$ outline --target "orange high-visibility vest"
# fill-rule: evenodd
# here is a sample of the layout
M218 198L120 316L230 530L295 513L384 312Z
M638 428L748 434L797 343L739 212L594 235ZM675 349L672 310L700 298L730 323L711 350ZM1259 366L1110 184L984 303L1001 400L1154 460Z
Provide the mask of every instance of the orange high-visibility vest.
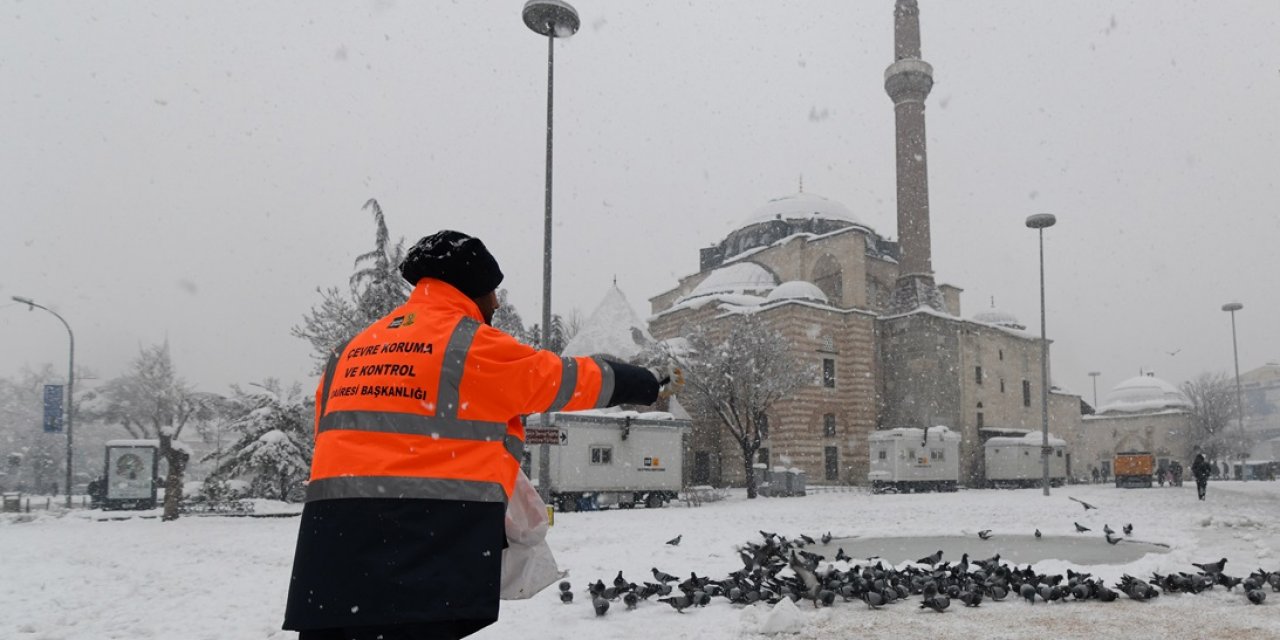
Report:
M513 491L523 452L524 430L518 416L538 412L587 409L606 406L613 392L613 371L605 361L593 357L562 358L549 351L538 351L483 323L476 303L452 286L430 277L419 282L406 303L353 338L329 362L316 394L316 438L307 501L344 498L419 498L505 502Z

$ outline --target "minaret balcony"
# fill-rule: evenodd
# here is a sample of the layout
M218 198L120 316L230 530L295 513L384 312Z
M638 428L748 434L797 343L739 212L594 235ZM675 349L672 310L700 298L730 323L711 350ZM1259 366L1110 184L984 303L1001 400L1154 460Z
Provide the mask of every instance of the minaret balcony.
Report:
M904 58L893 63L885 70L885 90L896 105L906 102L923 102L931 90L933 82L931 65L923 60L912 58Z

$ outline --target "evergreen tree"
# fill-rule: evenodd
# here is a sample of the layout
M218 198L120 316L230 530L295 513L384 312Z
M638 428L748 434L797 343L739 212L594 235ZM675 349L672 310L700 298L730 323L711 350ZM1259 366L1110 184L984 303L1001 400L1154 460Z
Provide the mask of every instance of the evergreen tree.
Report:
M217 458L218 463L212 475L219 480L243 477L250 477L249 496L283 500L287 500L295 490L300 488L308 477L313 449L311 417L314 403L301 392L301 387L296 384L285 390L277 380L269 379L254 386L258 389L249 393L233 385L234 396L228 401L229 429L238 436L225 452L216 452L205 457L206 461Z
M531 343L528 333L524 327L522 318L517 310L509 301L507 289L503 288L497 291L499 307L495 312L491 324L496 328L527 344Z
M354 262L355 271L349 279L349 291L344 292L339 287L317 288L322 300L304 316L302 325L291 328L292 335L305 339L312 345L316 373L321 372L331 353L366 327L404 303L412 287L400 276L399 267L405 253L403 237L392 245L381 207L375 199L369 199L363 208L372 212L375 224L375 240L373 249L357 257Z

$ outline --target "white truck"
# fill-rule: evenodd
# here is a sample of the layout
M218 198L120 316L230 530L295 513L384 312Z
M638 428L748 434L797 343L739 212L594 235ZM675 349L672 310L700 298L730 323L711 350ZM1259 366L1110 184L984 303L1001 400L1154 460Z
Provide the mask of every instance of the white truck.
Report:
M904 427L875 431L868 436L871 460L869 478L873 492L956 491L959 479L959 453L960 435L945 426L934 426L927 429Z
M1041 457L1043 434L1038 432L1029 432L1025 436L1003 437L991 437L984 445L984 455L987 485L994 487L1008 487L1039 486L1043 481L1043 465ZM1049 459L1050 481L1053 486L1061 486L1066 480L1066 442L1050 434L1048 440L1051 451Z
M610 507L631 508L639 503L651 508L660 507L676 497L683 485L684 440L692 428L689 420L676 419L664 412L639 413L632 411L593 410L530 415L526 419L526 448L525 467L530 477L544 492L558 511L596 510ZM544 444L548 455L543 460Z

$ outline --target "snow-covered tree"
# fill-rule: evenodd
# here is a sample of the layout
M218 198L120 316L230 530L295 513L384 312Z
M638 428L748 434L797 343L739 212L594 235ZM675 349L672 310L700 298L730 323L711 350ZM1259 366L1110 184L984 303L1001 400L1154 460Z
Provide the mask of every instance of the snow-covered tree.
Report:
M249 495L256 497L284 500L308 478L312 453L312 425L313 401L306 397L297 383L285 390L275 379L268 379L249 392L233 385L234 394L228 403L229 430L236 434L236 440L225 451L212 453L205 460L218 459L213 476L219 479L250 477Z
M305 339L312 345L316 373L322 371L332 351L372 323L403 304L412 288L400 275L399 268L405 253L403 237L392 245L381 207L375 199L369 199L362 208L372 212L375 224L375 240L373 249L357 257L354 263L355 271L349 279L347 292L338 287L316 288L322 300L304 316L302 325L291 328L292 335Z
M0 453L5 459L0 471L0 489L43 492L62 479L64 459L60 454L65 442L65 434L48 434L42 432L42 392L45 384L65 384L65 372L60 375L47 365L38 371L26 368L14 379L0 379Z
M1181 390L1191 405L1192 429L1190 444L1198 448L1209 461L1216 461L1247 450L1248 444L1237 427L1238 405L1234 381L1222 373L1203 373L1194 379L1183 383Z
M167 343L142 348L138 357L131 364L128 372L106 383L100 392L100 403L94 413L103 420L121 425L133 438L159 440L161 458L166 462L164 511L161 520L177 520L185 471L192 452L178 439L187 423L210 419L218 397L196 391L176 374Z
M813 383L813 373L796 358L786 337L754 314L738 314L708 327L699 327L686 332L687 348L683 353L670 353L672 357L683 370L685 385L679 396L682 404L704 418L719 421L735 439L741 451L748 497L756 498L757 484L753 462L768 432L767 413L774 404L802 386Z
M513 304L509 302L508 292L504 287L497 291L499 307L495 312L491 324L496 328L527 344L533 342L530 338L519 313Z

